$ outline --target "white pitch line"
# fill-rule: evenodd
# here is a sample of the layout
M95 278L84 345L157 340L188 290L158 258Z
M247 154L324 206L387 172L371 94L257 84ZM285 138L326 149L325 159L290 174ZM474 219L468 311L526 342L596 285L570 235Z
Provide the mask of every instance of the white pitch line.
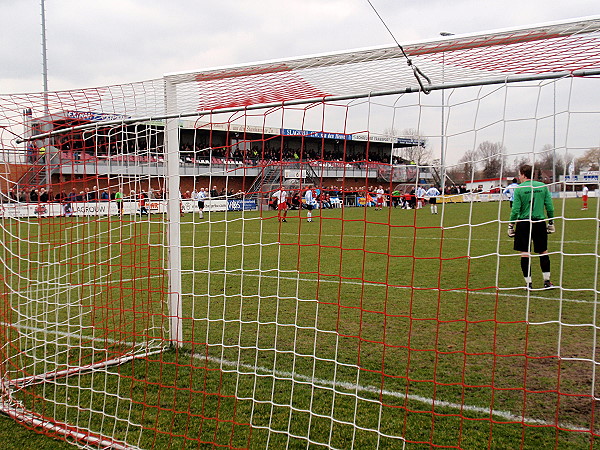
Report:
M217 358L191 352L191 358L213 362L221 367L243 368L255 373L264 373L279 378L304 381L319 386L337 388L352 392L363 392L377 394L400 399L407 399L434 406L472 412L485 415L492 415L513 422L530 424L534 425L555 426L572 430L584 432L590 430L569 424L558 423L516 415L508 411L499 410L472 405L456 403L405 393L380 389L374 386L363 386L358 384L310 377L299 373L276 370L260 366ZM43 332L56 335L73 337L95 341L116 343L117 341L107 338L100 338L63 332L56 330L48 330L41 328L23 325L8 324L0 321L1 326L10 326L27 330ZM220 344L208 344L212 347ZM245 374L238 369L237 373Z
M252 273L261 269L243 271L234 269L222 270L211 270L213 271L202 270L184 269L183 273L187 275L197 273L227 276L246 277L259 277L267 279L278 279L288 281L331 283L340 283L344 285L353 285L360 286L365 285L384 288L404 290L414 289L409 286L395 286L387 284L384 282L374 282L367 280L361 282L348 280L338 279L334 276L323 277L318 280L313 278L274 276L261 273ZM543 296L535 295L530 291L527 297L527 292L507 293L493 291L491 288L486 291L479 290L475 291L471 291L471 295L507 297L520 297L524 298L553 300L572 303L598 303L594 300L586 300L563 297L559 299L553 299ZM95 282L84 283L77 285L69 283L62 283L51 281L42 281L34 280L31 284L47 285L54 289L77 289L83 287L103 287L111 284L133 282L137 279L117 279L113 280L106 280L101 283ZM455 289L441 289L442 293L457 293L464 294L468 291L462 287ZM524 287L518 286L501 287L498 291L524 291ZM12 293L19 293L28 291L30 286L19 289L13 289ZM283 271L277 268L264 270L270 272L287 272L292 273L292 271ZM163 275L153 275L150 279L163 278ZM414 287L415 290L423 291L426 288L422 287ZM547 290L541 288L536 290L542 292ZM431 291L436 291L438 288L430 288ZM189 293L183 293L185 294L194 295ZM594 291L589 290L591 294ZM579 292L582 290L574 290Z
M443 241L476 241L489 242L489 238L459 237L454 237L444 236ZM261 235L286 236L298 237L298 233L261 230ZM303 229L301 233L304 236L315 236L340 238L339 234L317 233ZM381 238L381 235L355 234L344 233L343 238L356 238L360 239L365 238ZM239 234L243 235L248 233L248 231L236 230L219 230L211 229L211 233L220 234ZM595 240L564 240L563 243L586 244L592 244L596 242ZM415 240L414 232L412 235L400 236L392 235L391 239ZM442 241L441 237L418 236L418 240L429 240ZM182 223L182 225L197 225L211 223L211 222L194 223L190 222L188 223ZM501 238L503 242L508 243L513 241L509 238L505 238L503 233ZM457 227L442 227L444 231L453 230ZM276 241L267 244L276 244ZM413 226L405 226L406 229ZM509 254L514 256L514 253ZM415 227L418 229L421 227Z
M132 342L115 340L107 337L106 338L89 336L84 335L80 334L72 333L56 330L49 330L45 328L42 328L19 324L13 324L4 322L0 322L0 326L12 327L18 329L37 332L41 332L49 334L53 334L57 336L63 337L67 337L82 340L87 340L99 342L106 342L112 344L123 344L128 345L133 347L142 345L139 343L134 343Z
M414 288L409 286L395 286L384 283L386 282L356 281L338 279L334 276L325 277L318 279L314 278L290 277L267 275L263 273L251 273L228 269L227 271L188 270L183 271L186 275L188 272L226 276L249 277L259 277L269 279L278 279L288 281L310 282L329 283L360 286L364 285L385 288L403 290L410 290ZM471 291L470 295L492 296L505 297L520 297L524 298L552 300L574 303L597 303L593 300L588 300L572 299L564 297L559 299L554 299L543 296L536 296L530 292L528 297L524 287L516 286L499 288L499 291L523 291L512 294L512 293L497 292L491 288L486 291L481 290ZM466 294L467 290L463 288L455 289L441 289L441 294L452 293ZM278 269L268 269L269 272L276 271L293 273L291 271L281 271ZM413 287L417 290L424 291L425 287ZM437 288L429 288L429 290L434 292L438 290ZM539 288L537 291L543 292L547 290ZM306 301L311 301L307 298ZM590 290L590 293L594 292Z
M230 361L194 353L191 356L197 359L206 360L225 366L232 367L241 367L256 373L259 372L269 374L280 378L303 381L324 387L329 386L335 388L340 388L349 391L374 393L396 398L414 400L429 405L433 405L439 407L444 407L495 416L514 422L521 422L529 424L557 426L556 422L550 422L543 420L524 417L515 415L511 412L470 405L450 402L421 396L412 394L401 393L394 391L385 390L372 386L364 386L353 383L336 381L311 377L293 372L289 372L281 371L234 361ZM576 427L570 424L558 424L559 427L579 431L590 431L586 428Z

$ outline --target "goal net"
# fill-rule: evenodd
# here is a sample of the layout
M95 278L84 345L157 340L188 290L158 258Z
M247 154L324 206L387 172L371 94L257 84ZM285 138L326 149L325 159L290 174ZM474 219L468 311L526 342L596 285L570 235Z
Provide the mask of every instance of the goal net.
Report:
M592 194L598 189L600 18L448 38L404 45L410 63L397 47L384 47L175 74L144 82L59 92L0 95L0 147L4 158L0 180L1 283L0 337L0 411L35 431L87 448L287 447L384 448L580 447L597 445L596 388L599 207ZM553 290L544 290L536 256L532 256L533 290L526 290L517 253L506 231L511 209L505 189L524 162L532 166L535 179L546 183L553 197L556 232L548 238ZM591 189L586 210L581 199L583 185Z

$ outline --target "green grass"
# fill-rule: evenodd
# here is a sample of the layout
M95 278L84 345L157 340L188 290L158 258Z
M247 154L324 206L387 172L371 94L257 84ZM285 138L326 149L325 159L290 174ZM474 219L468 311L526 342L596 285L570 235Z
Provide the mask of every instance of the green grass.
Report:
M307 223L291 210L287 223L278 224L273 212L215 213L203 221L189 215L181 219L184 346L89 374L79 374L21 388L13 395L33 411L147 448L189 448L207 445L259 448L322 446L399 448L405 438L407 448L451 447L468 448L574 448L595 445L598 426L594 407L598 230L594 205L583 213L577 200L555 200L557 230L550 242L553 280L561 289L524 291L518 256L506 234L507 203L451 204L433 216L428 208L418 211L353 208L316 212L314 223ZM168 347L166 240L162 217L121 223L112 219L49 219L3 222L5 281L13 293L6 296L12 308L3 307L3 321L30 327L8 329L7 337L14 345L2 347L11 378L50 371L121 356L149 342L152 348ZM534 286L542 285L538 261L533 259Z

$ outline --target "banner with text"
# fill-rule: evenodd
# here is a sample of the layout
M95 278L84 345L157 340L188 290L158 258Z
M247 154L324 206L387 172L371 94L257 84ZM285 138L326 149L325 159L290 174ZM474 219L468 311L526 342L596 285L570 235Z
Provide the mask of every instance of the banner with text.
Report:
M119 210L117 202L84 202L62 203L8 203L0 204L0 218L52 217L67 216L100 216L119 215ZM205 201L204 212L216 212L250 210L257 210L257 204L256 200L222 200L210 199ZM167 200L146 200L145 209L150 214L165 214L167 210ZM139 201L130 201L124 200L122 204L122 213L128 215L141 214L143 210ZM182 213L194 213L199 211L197 202L193 200L181 200L181 209Z

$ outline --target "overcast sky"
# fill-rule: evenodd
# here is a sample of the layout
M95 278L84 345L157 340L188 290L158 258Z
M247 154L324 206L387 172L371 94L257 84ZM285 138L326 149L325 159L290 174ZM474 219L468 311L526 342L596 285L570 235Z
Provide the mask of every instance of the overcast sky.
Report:
M366 0L109 0L95 1L73 0L46 0L46 15L49 91L104 86L160 78L162 74L383 45L393 45L394 41ZM599 0L543 0L371 0L400 43L434 39L442 32L464 34L518 27L600 14ZM0 94L42 91L41 22L40 0L0 0L0 43ZM500 134L488 137L481 133L473 143L448 141L448 162L457 162L465 149L476 145L482 140L503 141L511 151L537 149L553 140L538 133L529 133L541 142L534 141L520 132L514 131L505 136ZM566 151L573 152L572 148L586 149L599 144L600 137L590 130L599 129L585 125L586 132L570 134L580 137L582 142L563 144ZM410 125L426 135L436 136L440 119L436 118L427 124ZM437 154L441 143L439 138L430 140L432 151ZM526 139L532 140L527 146L522 146Z
M366 0L120 0L85 1L79 0L46 0L49 89L54 90L99 86L161 77L166 73L394 43ZM464 0L371 0L400 43L437 37L442 30L459 34L526 25L593 15L600 12L598 0L549 1L545 0L500 0L486 1ZM3 19L0 31L0 93L42 91L41 34L40 0L0 0L0 15Z

